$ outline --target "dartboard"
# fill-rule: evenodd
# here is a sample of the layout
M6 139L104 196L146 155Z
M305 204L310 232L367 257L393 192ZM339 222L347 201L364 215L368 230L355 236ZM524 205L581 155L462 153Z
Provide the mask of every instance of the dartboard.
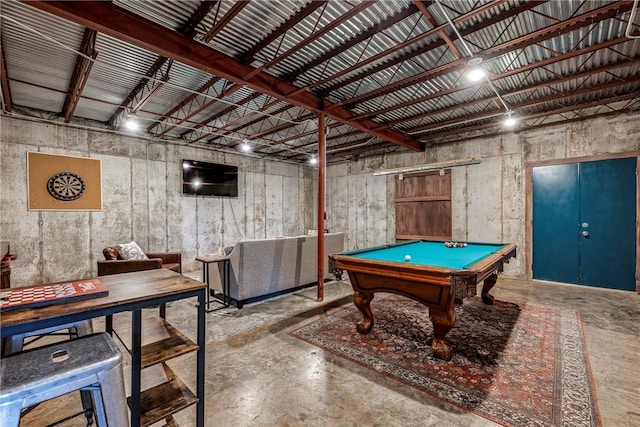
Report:
M72 201L78 199L84 194L86 186L82 178L75 173L67 172L62 172L52 176L48 181L47 186L48 191L51 196L59 200L66 201Z

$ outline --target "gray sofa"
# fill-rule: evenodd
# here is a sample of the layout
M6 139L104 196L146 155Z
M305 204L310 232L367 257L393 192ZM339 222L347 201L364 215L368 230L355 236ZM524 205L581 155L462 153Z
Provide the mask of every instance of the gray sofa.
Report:
M298 289L317 282L317 235L303 235L292 237L281 237L269 239L249 240L242 240L237 242L229 254L230 264L229 293L231 298L239 308L244 304ZM342 252L344 248L344 239L345 233L340 233L325 233L325 240L324 270L325 280L329 277L328 264L328 254ZM211 286L217 291L221 291L222 263L209 264L209 274Z

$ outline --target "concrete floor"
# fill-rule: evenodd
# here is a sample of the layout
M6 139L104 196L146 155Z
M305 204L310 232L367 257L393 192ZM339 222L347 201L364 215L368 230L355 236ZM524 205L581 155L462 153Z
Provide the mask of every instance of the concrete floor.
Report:
M287 335L287 331L351 303L351 287L347 282L327 283L324 303L316 302L314 288L254 304L247 305L241 310L226 308L207 315L206 382L206 426L494 426L492 422L444 403L404 385ZM602 418L604 426L640 426L640 296L633 293L511 279L502 276L493 291L496 298L517 303L538 302L577 309L581 315ZM51 414L71 413L79 400L75 394L43 405L23 419L21 425L36 426L51 422ZM195 333L194 301L178 301L168 308L168 320L188 334ZM191 388L195 385L195 356L187 355L171 361L170 366ZM188 409L175 416L180 426L194 426L194 410ZM126 316L116 319L116 329L126 330L129 321ZM83 425L82 420L78 418L62 424L68 426ZM102 328L101 322L96 322L96 330ZM195 271L193 277L201 277Z

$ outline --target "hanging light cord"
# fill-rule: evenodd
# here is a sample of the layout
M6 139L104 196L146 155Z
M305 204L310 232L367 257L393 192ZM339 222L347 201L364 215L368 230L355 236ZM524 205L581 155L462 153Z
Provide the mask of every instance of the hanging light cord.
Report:
M475 58L475 56L449 16L443 6L440 0L435 0L435 2L439 7L445 18L461 42L468 55L472 58ZM508 114L511 110L502 97L489 78L486 79L487 84L494 93Z

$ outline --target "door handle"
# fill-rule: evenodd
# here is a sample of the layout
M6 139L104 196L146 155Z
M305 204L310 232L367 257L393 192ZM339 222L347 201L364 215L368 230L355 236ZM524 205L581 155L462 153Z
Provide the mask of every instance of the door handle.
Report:
M582 236L586 237L590 237L588 236L590 235L588 231L584 230L586 231L583 231L581 232Z

